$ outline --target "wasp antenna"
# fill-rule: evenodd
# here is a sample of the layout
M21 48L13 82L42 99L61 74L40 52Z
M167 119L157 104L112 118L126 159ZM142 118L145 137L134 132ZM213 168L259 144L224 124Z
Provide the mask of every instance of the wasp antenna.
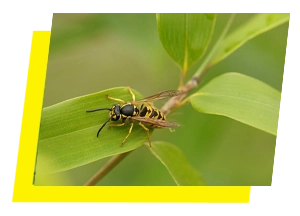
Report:
M98 137L100 132L106 124L110 121L112 117L110 117L101 127L98 131L97 133L97 137Z
M88 112L92 112L104 110L109 110L110 111L113 109L109 108L96 108L98 109L90 110L85 111Z

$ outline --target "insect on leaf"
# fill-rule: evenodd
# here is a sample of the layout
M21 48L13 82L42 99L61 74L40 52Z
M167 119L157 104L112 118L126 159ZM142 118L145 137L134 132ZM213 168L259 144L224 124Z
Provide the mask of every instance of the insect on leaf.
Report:
M50 173L62 171L74 168L103 158L133 150L141 146L147 139L147 135L144 129L136 123L131 134L122 147L120 145L127 134L129 130L130 124L126 124L121 127L113 127L108 130L109 123L103 129L97 138L96 133L101 126L109 117L109 111L105 110L91 113L85 111L101 107L106 108L111 108L116 102L106 98L106 94L112 97L119 98L125 101L132 101L128 88L122 87L105 90L97 93L75 98L47 107L43 108L41 119L37 158L36 173ZM138 99L142 98L140 93L134 91Z

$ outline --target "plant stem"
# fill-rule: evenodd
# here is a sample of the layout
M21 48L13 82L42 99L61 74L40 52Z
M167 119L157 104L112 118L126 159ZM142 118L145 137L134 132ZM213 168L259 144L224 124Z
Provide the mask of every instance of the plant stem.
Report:
M128 155L133 151L129 151L118 155L113 156L96 174L85 183L85 186L92 186L96 185L98 181L99 181L109 172L118 164Z
M207 55L202 64L193 76L187 83L184 87L179 86L179 90L181 90L183 94L180 95L169 99L164 105L161 109L162 110L160 111L166 115L170 113L173 110L183 105L183 104L189 100L186 100L182 101L189 92L193 89L197 87L204 76L209 70L213 65L211 62L211 60L217 49L219 45L224 38L227 33L232 22L235 16L235 14L233 14L229 19L222 33L208 55Z

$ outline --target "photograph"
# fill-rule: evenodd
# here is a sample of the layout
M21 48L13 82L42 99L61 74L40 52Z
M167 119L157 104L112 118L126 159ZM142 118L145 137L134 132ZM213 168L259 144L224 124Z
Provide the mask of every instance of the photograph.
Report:
M35 169L32 179L35 186L271 186L283 79L290 13L239 13L235 14L172 13L55 13L53 15L43 102L39 132Z

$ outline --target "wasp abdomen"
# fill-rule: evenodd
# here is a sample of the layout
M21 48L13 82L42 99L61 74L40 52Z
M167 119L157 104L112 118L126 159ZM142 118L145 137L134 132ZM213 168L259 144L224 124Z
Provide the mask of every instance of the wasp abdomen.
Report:
M147 117L153 119L157 119L164 120L166 119L164 115L156 108L151 106L146 106L142 105L141 108L141 110L139 116L142 117Z

